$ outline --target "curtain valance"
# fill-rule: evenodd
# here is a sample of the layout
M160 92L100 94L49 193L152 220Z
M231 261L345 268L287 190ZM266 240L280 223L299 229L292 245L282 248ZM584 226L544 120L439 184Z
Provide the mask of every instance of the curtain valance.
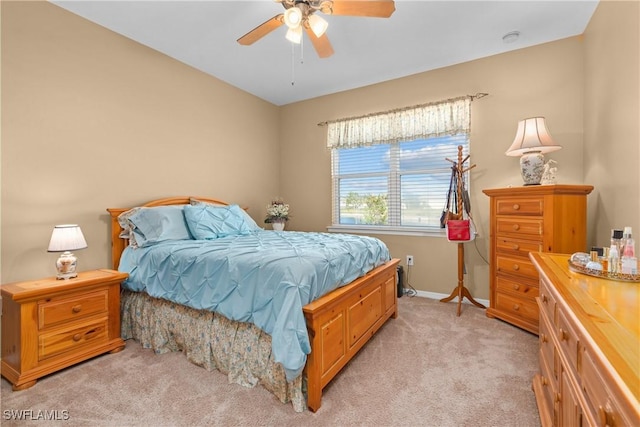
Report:
M470 132L470 106L472 97L466 96L460 98L373 114L359 117L349 118L328 122L327 147L332 148L352 148L379 144L466 133Z

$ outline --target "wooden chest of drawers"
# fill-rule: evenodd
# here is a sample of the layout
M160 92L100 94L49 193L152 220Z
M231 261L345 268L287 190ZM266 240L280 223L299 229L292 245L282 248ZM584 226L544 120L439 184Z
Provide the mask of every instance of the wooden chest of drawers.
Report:
M539 359L539 373L534 377L533 384L542 426L640 426L640 321L640 292L637 283L619 282L592 277L568 271L568 255L533 253L530 257L540 272L540 292L538 303L540 308Z
M538 334L538 309L535 299L538 295L538 274L528 257L529 252L547 252L570 253L586 250L586 197L592 190L593 186L573 185L540 185L534 186L491 189L482 191L490 197L490 306L485 314L490 317L495 317L534 333Z
M127 278L127 274L111 270L97 270L79 273L77 278L66 280L47 279L2 285L2 355L1 372L13 385L14 390L25 389L35 384L38 378L103 353L120 351L125 345L120 336L120 283Z

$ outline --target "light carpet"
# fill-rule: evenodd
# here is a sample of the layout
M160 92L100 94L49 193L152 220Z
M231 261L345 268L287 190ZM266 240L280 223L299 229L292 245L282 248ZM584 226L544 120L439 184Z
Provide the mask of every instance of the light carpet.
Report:
M122 352L104 355L43 378L27 390L12 392L10 385L3 377L1 387L2 426L9 426L152 426L185 426L208 425L231 426L510 426L524 427L541 425L530 381L537 370L538 341L536 336L498 320L486 318L485 310L463 303L461 317L456 317L456 303L445 303L425 298L405 296L399 299L399 317L390 320L362 350L324 390L321 408L316 412L295 413L291 405L281 403L261 386L251 389L227 382L227 377L218 372L209 372L188 362L182 353L156 355L130 339ZM47 416L59 419L46 422L36 418ZM20 414L28 420L15 420Z

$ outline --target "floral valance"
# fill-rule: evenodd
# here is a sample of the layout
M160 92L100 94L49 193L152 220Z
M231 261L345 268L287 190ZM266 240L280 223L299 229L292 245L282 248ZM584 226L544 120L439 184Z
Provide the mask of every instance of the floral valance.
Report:
M467 96L450 100L416 106L358 117L342 119L326 123L328 128L327 143L328 148L351 148L379 144L466 133L470 132L470 111L471 97Z

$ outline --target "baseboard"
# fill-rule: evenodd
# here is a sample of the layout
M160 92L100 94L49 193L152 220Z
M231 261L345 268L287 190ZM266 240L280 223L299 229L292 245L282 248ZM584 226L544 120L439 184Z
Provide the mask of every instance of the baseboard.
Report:
M416 290L415 296L432 299L440 300L449 296L449 294L444 294L432 292ZM490 305L489 300L474 298L478 302L482 304L487 307ZM472 303L468 299L463 298L463 303L470 304ZM452 299L451 303L452 302L457 302L457 296Z

